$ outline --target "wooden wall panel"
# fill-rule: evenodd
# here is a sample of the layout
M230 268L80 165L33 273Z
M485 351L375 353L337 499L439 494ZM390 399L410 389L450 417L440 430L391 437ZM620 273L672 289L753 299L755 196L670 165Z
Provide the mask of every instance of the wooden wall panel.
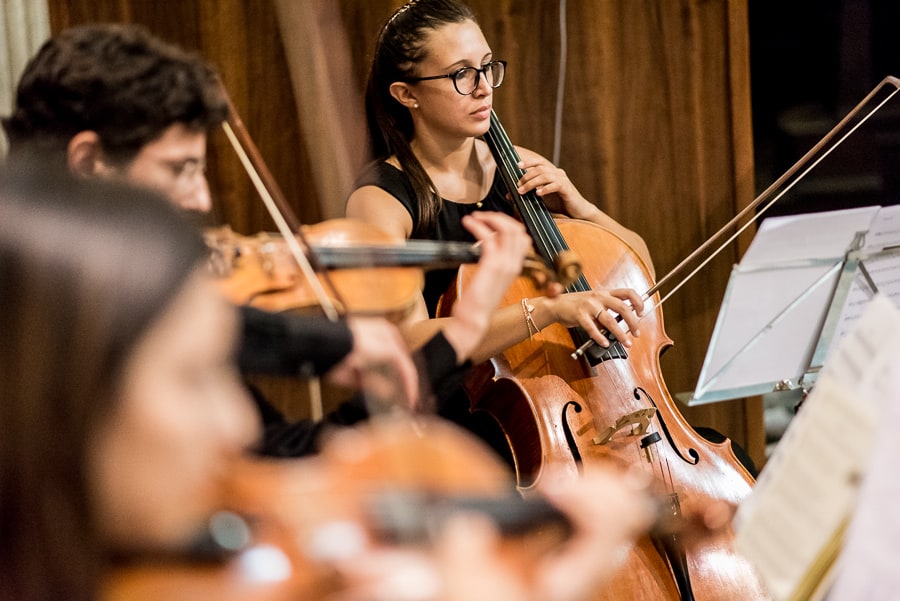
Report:
M753 198L753 188L746 0L580 0L567 2L567 59L560 163L586 197L647 239L659 276L669 270ZM166 39L200 51L219 67L237 106L279 182L304 222L316 222L321 214L316 183L329 175L303 145L273 4L262 0L192 0L164 5L146 0L50 0L53 30L89 20L140 21ZM469 0L496 55L509 61L508 79L496 93L495 106L513 141L552 157L560 42L558 3L549 1L503 0ZM672 393L690 390L696 382L732 264L741 254L734 245L665 304L666 327L676 346L663 357L664 376ZM223 218L247 233L271 227L222 139L214 139L211 151L211 180ZM395 0L335 0L348 37L353 64L348 76L362 89L377 32L399 2ZM762 410L759 401L741 401L685 410L693 424L712 426L749 448L757 461L763 458Z

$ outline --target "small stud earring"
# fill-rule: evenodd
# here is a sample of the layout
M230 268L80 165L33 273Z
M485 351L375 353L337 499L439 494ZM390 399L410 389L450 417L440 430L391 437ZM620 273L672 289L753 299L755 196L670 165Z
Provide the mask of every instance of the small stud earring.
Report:
M418 103L414 103L413 108L419 108L419 107Z

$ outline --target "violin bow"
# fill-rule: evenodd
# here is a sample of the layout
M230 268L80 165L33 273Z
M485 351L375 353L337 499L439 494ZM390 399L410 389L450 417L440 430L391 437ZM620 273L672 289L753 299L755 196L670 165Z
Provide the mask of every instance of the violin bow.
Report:
M302 231L301 224L291 210L283 193L262 158L261 154L249 134L233 104L223 84L219 80L219 87L227 105L228 116L221 126L289 249L312 289L326 317L335 323L341 316L316 275L321 274L339 303L345 306L336 287L332 284L327 272L321 265ZM298 236L306 247L306 253L300 246L297 240Z
M219 78L218 85L228 108L228 116L222 124L222 128L284 240L291 254L297 263L314 293L327 319L336 323L340 318L340 314L318 278L317 273L327 282L337 302L346 307L337 288L333 285L327 271L321 268L321 264L302 231L301 224L290 208L283 193L269 170L233 104L224 85ZM321 420L324 414L320 379L310 374L308 378L310 394L310 416L315 421ZM306 247L306 252L299 246L298 237Z

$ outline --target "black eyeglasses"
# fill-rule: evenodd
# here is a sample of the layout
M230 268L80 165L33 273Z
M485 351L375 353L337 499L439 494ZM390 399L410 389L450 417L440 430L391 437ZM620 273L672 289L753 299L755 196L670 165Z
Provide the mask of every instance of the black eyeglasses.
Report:
M496 88L500 86L504 78L506 61L502 60L495 60L484 64L481 68L471 67L463 67L448 74L432 76L408 78L404 80L411 83L422 81L450 78L457 92L462 95L470 95L477 89L482 75L491 88Z

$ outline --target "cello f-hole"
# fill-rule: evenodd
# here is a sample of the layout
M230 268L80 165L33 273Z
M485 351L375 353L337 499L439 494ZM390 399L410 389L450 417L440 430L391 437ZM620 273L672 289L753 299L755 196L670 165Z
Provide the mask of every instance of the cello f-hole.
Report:
M678 456L682 460L691 465L698 465L700 458L699 453L693 448L688 448L686 454L690 459L678 448L665 421L657 410L656 416L659 422L661 429L665 435L669 445ZM634 396L636 400L642 400L643 397L656 408L659 409L656 403L652 398L642 387L636 387L634 391Z
M582 457L578 447L568 419L568 413L570 408L576 413L582 412L582 407L577 401L569 401L562 407L561 416L561 421L566 442L571 455L576 464L580 476L583 474L583 468Z

